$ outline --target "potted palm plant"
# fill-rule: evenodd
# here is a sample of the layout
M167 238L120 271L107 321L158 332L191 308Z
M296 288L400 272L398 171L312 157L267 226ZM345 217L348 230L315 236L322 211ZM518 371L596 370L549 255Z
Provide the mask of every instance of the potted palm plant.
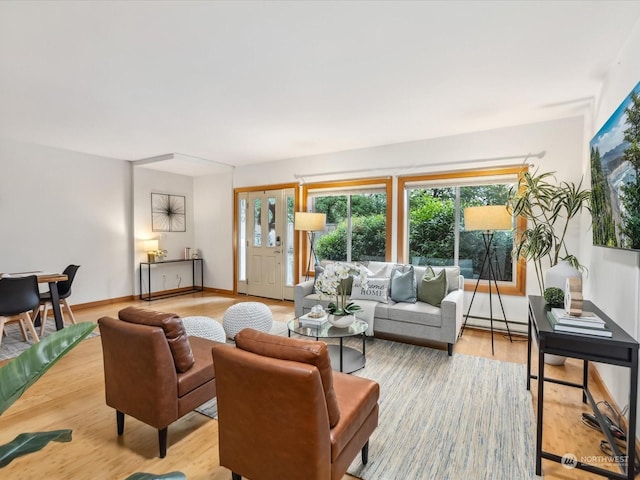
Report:
M533 262L541 296L545 290L545 279L543 273L543 264L553 267L562 262L567 262L573 267L581 271L585 269L576 257L568 251L565 241L570 221L585 209L590 210L591 191L582 187L582 179L577 185L572 182L555 183L554 172L536 173L524 172L516 185L510 189L507 201L507 207L514 215L524 217L527 221L527 228L518 234L514 242L514 254L518 258Z
M517 184L510 189L507 201L507 207L514 215L524 217L527 221L527 228L518 234L514 240L514 256L533 263L540 292L547 299L559 292L546 292L552 288L555 290L564 289L564 281L551 281L550 277L552 270L563 271L559 276L576 276L585 270L575 255L569 252L565 242L570 222L585 209L590 210L591 191L582 187L582 180L577 184L570 182L556 182L553 172L540 173L527 171L522 174ZM565 358L547 354L544 362L557 365L564 363ZM550 267L546 271L547 279L542 265Z

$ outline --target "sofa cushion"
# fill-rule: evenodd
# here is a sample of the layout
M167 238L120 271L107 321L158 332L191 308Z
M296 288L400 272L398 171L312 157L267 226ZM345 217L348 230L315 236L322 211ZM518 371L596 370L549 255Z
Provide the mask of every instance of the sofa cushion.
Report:
M319 370L325 395L330 426L334 427L340 419L340 413L333 385L333 373L327 345L323 342L284 337L268 334L247 328L240 331L235 337L236 347L259 355L286 360L301 362L313 365Z
M374 277L379 278L386 277L390 278L392 269L394 268L394 264L389 262L369 261L366 266L368 273L367 272L368 277Z
M350 300L372 300L384 303L388 302L390 278L371 278L367 277L366 282L368 283L364 289L359 278L354 280Z
M418 288L418 300L432 305L438 307L441 303L443 298L447 295L448 289L448 284L446 271L442 270L436 274L431 267L427 267L423 277Z
M395 302L402 302L415 303L417 299L417 289L414 270L412 266L408 266L405 270L402 266L398 266L393 271L390 286L390 297Z
M442 313L441 308L419 301L415 303L396 303L387 310L388 319L405 323L412 323L420 325L425 325L435 327L441 327L442 321Z
M211 348L217 343L211 340L199 337L191 337L190 341L195 361L193 367L186 372L177 374L178 390L178 396L182 397L209 382L215 380L215 371L211 356ZM231 344L228 348L233 348Z
M169 345L177 372L184 373L192 367L195 362L189 341L181 319L178 315L171 313L164 313L131 306L119 311L118 315L120 320L132 323L159 327L163 329L166 338Z

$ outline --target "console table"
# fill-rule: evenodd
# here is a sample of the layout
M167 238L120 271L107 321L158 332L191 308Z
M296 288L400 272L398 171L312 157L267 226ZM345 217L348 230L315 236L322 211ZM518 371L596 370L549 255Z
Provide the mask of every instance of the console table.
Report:
M140 295L140 299L149 301L156 299L204 291L203 272L203 259L198 258L196 259L186 259L166 260L154 262L141 262L139 274ZM192 281L191 288L185 289L180 289L176 291L165 292L157 294L152 294L151 281L151 266L161 267L167 265L177 263L191 263L192 267ZM143 271L146 266L146 270L148 283L148 292L145 296L142 287ZM199 270L199 286L196 282L197 270Z
M638 375L638 343L620 327L597 307L588 301L584 302L583 310L594 312L604 320L608 329L612 330L612 337L604 337L558 332L554 331L547 318L549 307L541 296L529 296L527 374L527 390L530 390L531 379L537 379L538 385L536 451L536 474L541 475L542 458L566 464L567 459L556 454L542 451L544 396L544 383L549 382L582 389L584 403L589 402L612 449L621 469L622 473L613 472L590 464L572 460L572 466L604 477L630 480L634 479L636 422ZM627 450L628 456L624 456L615 442L597 405L588 388L588 375L589 361L593 361L626 367L629 369L629 413L627 437ZM544 376L544 353L554 354L583 360L583 375L582 384L573 383ZM538 376L531 374L531 355L533 334L539 343Z

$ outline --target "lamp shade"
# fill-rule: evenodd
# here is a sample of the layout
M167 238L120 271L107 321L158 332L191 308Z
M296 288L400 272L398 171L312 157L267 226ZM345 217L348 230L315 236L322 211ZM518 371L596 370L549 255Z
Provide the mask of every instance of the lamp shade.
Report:
M301 231L320 231L325 229L326 223L326 214L322 213L306 212L295 212L294 221L294 229Z
M492 230L510 230L512 227L512 217L505 205L496 205L492 206L482 206L465 208L464 213L465 231L481 230L485 231Z
M158 240L145 240L143 246L145 252L158 251L159 249L159 245Z

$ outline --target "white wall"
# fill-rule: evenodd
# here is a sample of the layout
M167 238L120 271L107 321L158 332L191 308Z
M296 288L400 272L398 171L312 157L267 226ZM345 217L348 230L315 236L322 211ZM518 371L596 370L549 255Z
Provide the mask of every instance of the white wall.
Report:
M543 171L555 171L559 180L580 182L584 152L584 118L580 116L560 120L439 138L288 160L235 168L234 177L234 187L242 187L283 183L299 181L296 175L303 175L303 181L310 183L318 181L364 177L414 174L441 171L520 164L525 158L482 161L486 159L495 159L545 151L543 159L531 161ZM527 297L503 296L504 304L508 320L527 321ZM488 295L476 294L471 315L489 316ZM531 267L528 272L527 293L538 294L534 271ZM569 239L577 256L580 228L577 223ZM392 255L394 261L396 252L397 222L394 217ZM466 305L470 303L471 295L470 291L465 298ZM332 174L315 175L324 172L336 172ZM499 308L499 304L494 300L494 308ZM502 316L494 312L494 318Z
M75 304L114 298L130 295L133 288L131 269L132 260L131 241L131 200L130 196L131 170L129 162L0 139L0 235L1 239L0 258L0 271L9 272L40 270L55 272L61 271L70 263L81 265L74 282L70 303Z
M157 239L159 243L159 248L168 251L165 260L184 259L184 248L189 247L193 249L196 227L194 218L193 177L153 170L136 165L133 169L133 199L134 243L133 248L136 261L134 265L136 293L140 293L139 276L139 262L147 262L147 255L143 248L144 240ZM184 196L186 212L186 232L153 232L151 217L151 193L159 193ZM151 268L151 285L152 292L178 288L192 285L192 263L177 263L155 266ZM149 284L148 271L146 267L143 269L142 286L143 293L149 293Z
M592 246L590 231L584 239L584 248L590 250L590 258L589 269L591 273L587 285L588 296L606 313L636 339L640 338L639 304L640 300L640 256L638 252L625 251ZM640 22L637 22L618 58L609 71L601 93L596 103L591 134L592 138L640 80ZM619 406L623 408L628 402L628 369L598 364L598 369ZM589 170L589 157L584 155L584 169Z
M205 286L230 291L234 289L233 280L234 263L233 250L233 171L219 173L219 174L196 178L194 184L195 222L197 226L194 244L204 260L205 278Z

